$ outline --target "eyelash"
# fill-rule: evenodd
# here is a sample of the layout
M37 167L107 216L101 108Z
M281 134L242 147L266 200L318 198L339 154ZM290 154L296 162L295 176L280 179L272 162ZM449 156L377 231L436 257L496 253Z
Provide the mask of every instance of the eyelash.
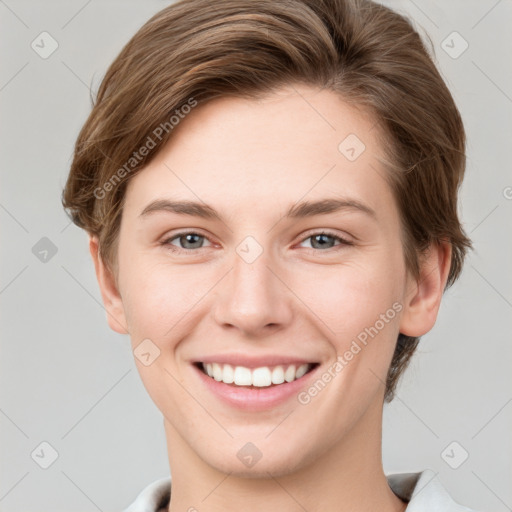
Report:
M317 252L327 252L331 250L335 250L336 247L343 246L349 246L354 245L354 243L328 230L323 230L311 233L300 241L300 244L307 240L316 236L325 235L330 237L340 242L338 245L324 250L311 247L307 249ZM169 249L173 252L196 252L207 247L202 247L195 249L185 249L174 246L170 242L190 234L193 234L210 241L206 236L194 231L183 231L185 232L180 232L161 242L161 245Z

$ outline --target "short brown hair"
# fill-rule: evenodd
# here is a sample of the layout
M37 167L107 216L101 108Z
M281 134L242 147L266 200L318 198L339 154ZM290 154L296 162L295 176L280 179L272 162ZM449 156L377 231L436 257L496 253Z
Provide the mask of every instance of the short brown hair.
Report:
M381 127L390 164L388 175L400 212L406 265L415 277L419 277L419 255L434 242L448 241L453 248L447 288L459 277L466 251L471 245L457 216L457 196L465 168L465 134L461 117L449 91L418 34L407 19L386 7L368 0L218 0L213 4L208 0L182 0L159 11L129 41L109 68L99 88L92 110L77 139L71 169L62 197L63 206L68 210L74 223L99 238L100 256L112 270L116 266L117 245L124 195L128 181L156 155L172 135L170 119L193 101L199 104L217 97L232 96L254 98L288 84L302 83L335 91L344 99L371 111ZM420 339L400 334L387 378L385 400L391 401L398 381ZM150 137L155 147L141 155L137 150L148 144Z

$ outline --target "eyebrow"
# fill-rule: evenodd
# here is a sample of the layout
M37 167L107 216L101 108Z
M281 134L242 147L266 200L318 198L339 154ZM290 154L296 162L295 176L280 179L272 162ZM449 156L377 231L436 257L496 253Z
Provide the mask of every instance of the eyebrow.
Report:
M371 208L358 200L352 199L344 199L328 198L323 200L313 201L306 201L296 204L289 208L284 217L295 219L311 217L317 215L321 215L343 211L351 211L363 213L375 219L377 218L375 211ZM148 204L138 217L144 217L156 212L170 212L182 215L196 216L207 219L217 220L224 222L222 216L212 207L204 203L185 200L183 201L174 201L167 199L157 199Z

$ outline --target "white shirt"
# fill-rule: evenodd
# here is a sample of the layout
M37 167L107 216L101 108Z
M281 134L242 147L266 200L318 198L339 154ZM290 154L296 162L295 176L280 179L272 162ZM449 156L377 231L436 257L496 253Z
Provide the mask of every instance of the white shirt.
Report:
M475 512L474 510L456 503L441 484L432 470L428 469L421 472L413 473L390 474L386 476L390 487L395 494L408 503L406 512ZM153 482L143 489L132 504L122 512L167 512L169 504L171 488L171 477L166 477Z

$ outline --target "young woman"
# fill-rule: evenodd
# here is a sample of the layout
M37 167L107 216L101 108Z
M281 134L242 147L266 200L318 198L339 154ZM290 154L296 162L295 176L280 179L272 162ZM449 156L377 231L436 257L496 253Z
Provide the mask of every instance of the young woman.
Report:
M164 417L171 478L159 480L142 491L127 511L364 511L469 511L453 501L430 471L385 476L381 459L382 411L423 334L433 328L444 290L458 278L469 243L457 216L457 195L465 167L465 137L460 115L449 92L417 34L407 20L380 4L361 0L221 0L182 0L162 10L143 26L121 52L105 75L92 111L79 136L63 200L75 223L90 234L90 249L111 329L130 336L136 363L146 389Z

